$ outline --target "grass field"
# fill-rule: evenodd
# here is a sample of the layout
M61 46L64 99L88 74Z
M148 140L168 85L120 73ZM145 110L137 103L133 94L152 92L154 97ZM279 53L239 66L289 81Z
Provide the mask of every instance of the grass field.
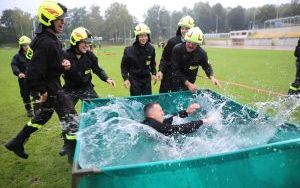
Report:
M25 115L25 111L20 96L16 77L12 73L10 66L10 62L17 49L7 48L2 48L0 51L0 62L1 66L0 73L0 138L0 187L53 187L57 188L62 187L70 187L71 177L71 167L67 162L67 158L57 155L62 143L60 139L60 126L56 115L45 125L41 131L35 133L26 144L26 150L29 154L28 160L23 160L17 157L12 153L4 149L3 144L17 133L29 119ZM249 50L233 49L207 48L209 58L214 70L216 78L224 81L235 82L258 88L263 88L275 92L286 93L290 82L294 79L295 73L295 59L292 51ZM120 73L120 62L124 47L105 47L96 52L100 59L100 64L106 71L108 75L117 81L117 88L112 88L94 76L93 82L97 92L101 97L116 96L129 96L129 91L124 88L122 79ZM202 77L197 78L197 84L202 88L210 88L231 98L241 103L252 106L259 101L264 101L277 100L272 95L268 95L226 84L220 89L213 87L205 77L205 73L201 70L200 74ZM162 52L162 49L156 49L156 58L158 63ZM153 87L153 93L157 95L159 83ZM79 109L80 105L79 103L76 108ZM299 113L294 116L299 117Z

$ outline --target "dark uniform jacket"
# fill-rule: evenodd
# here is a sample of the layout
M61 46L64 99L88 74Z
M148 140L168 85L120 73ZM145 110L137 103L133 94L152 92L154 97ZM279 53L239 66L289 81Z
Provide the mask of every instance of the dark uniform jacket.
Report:
M182 124L176 125L172 125L174 115L164 120L163 123L161 123L151 118L146 117L146 119L141 123L148 125L156 130L161 133L167 136L171 135L176 133L185 134L191 133L197 130L203 123L203 121L202 120L194 121ZM184 118L188 116L187 112L185 111L181 111L178 113L181 118Z
M201 47L197 47L193 52L189 53L186 49L186 43L184 42L185 43L178 44L173 48L172 57L171 59L172 63L173 78L179 81L183 84L188 80L192 83L196 82L196 78L198 71L200 65L205 72L207 76L208 77L213 76L213 70L211 66L208 62L208 59L207 54Z
M139 78L143 79L149 77L151 72L152 75L156 75L155 49L150 43L146 43L145 46L140 46L136 41L133 45L125 48L121 64L121 73L124 80L130 79L128 78L131 77Z
M160 62L159 67L159 72L160 70L163 74L164 73L168 71L171 71L171 58L173 47L177 44L183 42L182 39L181 35L178 35L168 40L167 44L164 49L163 52Z
M24 53L20 51L19 52L19 53L14 56L11 63L12 70L14 74L14 75L18 76L21 73L25 74L27 69L28 64Z
M62 64L63 56L62 46L56 35L44 29L43 29L41 33L38 33L31 43L30 48L26 55L30 60L27 71L26 78L26 82L28 87L30 91L41 93L45 93L46 91L50 94L55 94L61 89L60 76L62 74L63 70Z
M300 38L298 41L298 44L295 49L294 54L294 56L298 59L295 61L300 62Z
M105 72L98 64L98 58L92 53L94 52L89 51L88 50L86 54L82 54L79 60L76 56L75 50L74 48L70 48L65 51L63 55L64 59L70 60L71 66L70 70L65 71L64 74L65 85L64 86L65 88L74 89L84 88L89 86L93 86L91 82L92 78L92 72L97 75L100 79L106 82L108 78L108 77Z

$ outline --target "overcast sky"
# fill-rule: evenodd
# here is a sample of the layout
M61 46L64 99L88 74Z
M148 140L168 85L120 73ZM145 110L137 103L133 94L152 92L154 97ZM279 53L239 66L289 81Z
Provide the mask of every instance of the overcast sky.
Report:
M88 9L92 4L100 6L101 13L104 17L104 13L111 3L116 2L122 3L127 5L127 8L132 15L136 17L139 21L143 21L143 16L147 9L154 5L154 4L158 4L165 7L168 11L179 10L179 11L185 6L192 9L194 3L202 1L203 2L209 2L210 6L212 6L217 3L221 3L223 7L235 7L239 5L245 8L256 7L261 6L267 4L272 4L279 5L285 3L290 3L292 0L239 0L241 1L235 0L60 0L61 3L69 8L80 7L86 6ZM16 7L21 9L32 14L37 14L37 10L42 0L0 0L0 13L2 16L2 11L6 9L10 9Z

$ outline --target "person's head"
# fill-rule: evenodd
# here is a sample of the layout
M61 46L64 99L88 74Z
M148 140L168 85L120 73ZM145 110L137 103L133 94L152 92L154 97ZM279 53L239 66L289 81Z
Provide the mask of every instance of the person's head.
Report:
M54 33L61 33L63 30L64 22L64 18L67 12L67 8L61 4L53 0L46 0L44 1L43 1L39 8L38 13L38 18L39 22L43 25L43 28L47 28L51 29Z
M177 35L182 35L180 36L184 37L187 31L195 26L194 21L195 20L191 17L189 16L185 16L183 17L182 17L178 23L178 28L176 34Z
M162 123L164 119L164 113L159 103L155 102L151 102L151 103L146 104L144 108L144 111L145 117L151 118L157 121Z
M134 33L135 33L136 41L137 42L142 46L144 46L146 43L151 41L150 38L150 36L151 32L149 27L145 24L141 23L142 24L138 24L135 28Z
M184 38L186 42L186 48L188 52L192 52L198 47L196 46L200 46L203 42L203 33L200 29L199 27L196 27L189 29Z
M86 29L82 27L77 27L79 28L74 29L71 34L70 39L70 41L71 47L75 49L77 54L83 54L87 53L88 50L90 50L90 46L92 43L92 36L89 30Z
M19 47L19 51L22 51L26 53L28 49L31 42L31 39L28 37L24 35L20 37L18 41Z

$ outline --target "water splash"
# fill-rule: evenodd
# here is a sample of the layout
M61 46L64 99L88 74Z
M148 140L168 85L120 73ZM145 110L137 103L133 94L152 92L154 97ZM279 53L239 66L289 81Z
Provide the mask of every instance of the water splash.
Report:
M80 142L79 163L82 168L110 166L132 164L164 160L181 159L189 157L202 156L207 156L213 154L226 152L277 141L289 138L289 134L280 134L286 130L281 130L282 125L289 119L292 112L299 108L299 100L292 98L285 99L275 102L257 103L258 113L256 113L249 108L243 107L242 108L231 101L215 99L208 93L203 93L188 100L189 103L197 102L202 108L190 116L184 119L178 117L174 118L174 124L178 124L211 116L215 117L216 121L214 123L200 127L196 132L186 135L175 135L171 137L165 136L146 125L140 123L144 119L143 110L143 104L139 102L131 100L117 99L110 102L105 106L98 107L80 116L87 126L82 128L78 134L78 138ZM175 109L180 110L185 108L183 99L178 99ZM279 109L272 118L265 116L271 109ZM295 136L300 136L299 130Z
M293 116L293 115L297 113L300 108L300 96L292 95L287 97L281 98L277 101L263 102L259 102L255 104L258 110L259 115L260 114L271 114L273 118L274 121L277 121L283 123L286 121L290 121L293 122L298 120L299 121L300 119L294 119L297 117Z

